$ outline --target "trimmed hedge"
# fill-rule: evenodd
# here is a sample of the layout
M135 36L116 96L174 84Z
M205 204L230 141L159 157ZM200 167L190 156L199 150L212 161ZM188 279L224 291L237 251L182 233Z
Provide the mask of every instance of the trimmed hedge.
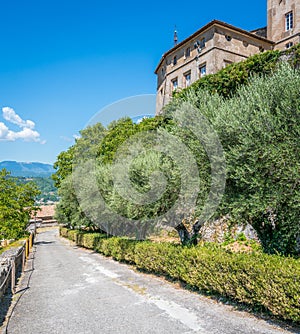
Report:
M199 246L190 248L168 243L152 243L148 241L136 241L124 238L112 237L97 233L86 233L79 231L60 228L60 235L76 242L80 246L93 249L107 256L111 256L119 261L125 261L135 264L138 268L159 274L167 275L172 278L181 280L203 292L223 296L262 310L268 311L279 318L300 323L300 259L257 253L248 254L244 253L230 253L218 247Z

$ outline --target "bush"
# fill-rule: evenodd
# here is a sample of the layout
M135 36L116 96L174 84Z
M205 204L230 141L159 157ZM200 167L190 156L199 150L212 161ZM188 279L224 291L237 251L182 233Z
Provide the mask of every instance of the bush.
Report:
M299 306L300 296L300 259L257 253L248 254L244 253L230 253L220 247L215 247L206 244L190 248L168 243L152 243L148 241L134 241L129 239L114 237L108 238L103 234L78 232L61 228L61 235L73 240L80 235L84 247L94 249L107 256L111 256L118 260L133 263L140 269L168 276L172 278L181 280L190 286L206 293L223 296L262 310L267 311L280 318L300 323L300 310Z
M105 240L101 240L101 241L98 248L97 246L97 250L107 256L110 256L119 261L125 261L129 263L135 263L135 247L138 242L138 241L122 238L113 237Z
M84 247L90 249L95 249L100 246L99 245L101 239L107 238L107 234L97 233L93 233L77 230L71 230L65 227L61 226L59 230L60 236L67 238L75 242L79 246Z
M78 243L79 239L78 241L78 235L80 235L80 231L76 230L69 230L68 233L68 238L76 243Z
M68 230L69 232L68 228L60 226L59 231L60 235L63 237L68 238Z
M89 249L96 249L100 242L100 240L107 237L105 234L95 233L86 233L82 235L82 238L81 245L79 245Z

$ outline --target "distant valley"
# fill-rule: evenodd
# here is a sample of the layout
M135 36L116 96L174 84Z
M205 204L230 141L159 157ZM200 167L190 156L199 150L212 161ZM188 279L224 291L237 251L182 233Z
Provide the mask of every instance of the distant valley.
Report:
M4 168L11 173L11 177L17 180L18 183L24 184L30 182L34 182L37 186L41 193L36 197L36 204L51 204L59 200L58 194L51 176L55 171L52 165L36 162L26 162L6 161L2 161L0 164L0 171Z

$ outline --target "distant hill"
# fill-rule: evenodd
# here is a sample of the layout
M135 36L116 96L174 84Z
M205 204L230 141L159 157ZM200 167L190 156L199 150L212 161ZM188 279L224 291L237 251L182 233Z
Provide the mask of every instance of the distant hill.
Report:
M0 170L4 168L11 173L12 176L33 177L47 177L54 173L55 171L52 165L36 162L25 162L7 161L4 161L0 162Z

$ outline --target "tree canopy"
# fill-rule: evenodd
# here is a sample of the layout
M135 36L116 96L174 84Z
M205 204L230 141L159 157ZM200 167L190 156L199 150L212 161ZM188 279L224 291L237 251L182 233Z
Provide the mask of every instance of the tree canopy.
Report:
M246 86L233 87L235 94L229 98L197 86L175 96L165 108L163 115L134 124L131 119L126 118L113 122L106 129L99 123L82 131L82 137L68 150L60 154L55 165L57 172L54 177L59 188L61 200L57 213L59 220L73 226L92 225L100 227L110 233L135 235L139 238L144 238L147 231L156 226L162 226L166 223L175 228L179 221L189 219L194 222L213 209L215 214L206 217L213 219L227 215L233 223L242 224L250 223L255 229L265 250L271 253L291 254L300 252L299 171L300 106L299 101L300 73L286 64L280 66L268 76L250 77ZM226 179L223 168L222 154L226 161ZM269 68L264 62L264 69L275 68L272 56L272 63ZM188 203L194 200L195 204L192 211ZM222 187L222 176L226 182L225 191ZM219 196L224 195L218 208ZM179 198L181 204L176 206ZM210 208L207 202L213 203Z
M25 230L29 222L31 212L37 209L34 205L35 199L39 192L35 184L31 183L22 184L18 184L17 180L14 180L7 171L4 169L0 171L0 239L16 239L21 237L26 233Z

